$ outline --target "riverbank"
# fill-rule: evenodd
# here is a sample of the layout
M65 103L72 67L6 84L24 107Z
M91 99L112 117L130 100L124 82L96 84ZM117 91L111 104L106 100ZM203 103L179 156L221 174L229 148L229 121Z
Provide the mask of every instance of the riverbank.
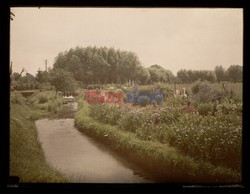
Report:
M154 141L148 141L140 139L132 132L121 130L115 125L105 124L89 116L89 105L83 101L79 101L79 109L75 116L75 124L80 131L97 139L101 142L127 159L132 161L144 169L151 175L154 177L157 182L177 182L186 183L190 182L195 183L240 183L240 176L238 172L221 166L215 166L207 162L201 162L182 154L173 147L169 146L168 144L164 144Z
M25 99L19 92L11 92L10 101L10 176L20 176L20 182L68 182L64 175L56 170L46 162L43 151L41 145L38 141L37 136L37 130L34 121L38 119L47 117L51 117L55 114L62 103L62 98L54 94L56 93L51 91L49 92L37 92Z

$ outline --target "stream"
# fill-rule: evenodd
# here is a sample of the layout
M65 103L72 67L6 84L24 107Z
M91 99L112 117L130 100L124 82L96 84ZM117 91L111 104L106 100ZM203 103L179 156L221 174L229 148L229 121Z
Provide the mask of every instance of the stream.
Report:
M42 146L46 160L49 164L65 175L69 182L76 183L146 183L153 182L146 175L133 164L130 163L95 140L80 132L74 127L74 114L77 109L77 103L72 103L64 104L62 108L58 113L54 119L41 119L36 121L36 125L38 132L38 138Z

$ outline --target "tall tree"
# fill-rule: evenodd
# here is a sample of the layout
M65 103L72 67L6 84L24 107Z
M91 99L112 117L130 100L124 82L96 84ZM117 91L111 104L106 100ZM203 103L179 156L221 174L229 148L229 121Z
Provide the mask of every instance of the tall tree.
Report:
M51 76L50 83L55 87L56 91L60 91L62 92L66 90L67 91L74 91L76 88L77 84L72 74L68 71L59 68L55 68L50 71Z
M243 73L242 66L238 65L232 65L227 69L226 73L229 81L238 82L242 81Z
M220 83L220 82L225 80L226 76L225 78L225 69L221 66L216 66L214 72L215 70L216 77L218 82Z
M138 75L137 71L141 71L142 66L137 55L135 53L127 51L116 50L113 48L99 47L89 47L83 48L77 47L68 51L63 52L59 53L55 60L54 68L59 68L67 70L71 72L76 80L83 82L87 84L92 83L123 83L130 80L137 81L136 75ZM148 76L145 74L146 78Z

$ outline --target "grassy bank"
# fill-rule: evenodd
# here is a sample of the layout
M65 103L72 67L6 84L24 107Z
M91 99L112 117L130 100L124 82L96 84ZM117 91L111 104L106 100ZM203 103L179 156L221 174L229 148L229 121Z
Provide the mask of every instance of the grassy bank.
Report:
M175 182L190 182L203 183L201 182L210 183L236 183L240 182L240 172L221 166L215 166L208 162L199 161L181 153L175 148L166 144L164 144L154 140L145 140L138 137L134 132L123 130L117 125L106 124L90 116L89 115L90 109L88 104L82 100L79 103L79 110L76 114L75 119L75 123L79 130L98 139L109 147L122 155L123 157L136 163L146 171L158 181Z
M61 97L57 97L54 92L39 92L35 93L28 98L24 98L19 92L11 92L10 101L10 169L10 176L19 176L21 182L67 182L66 178L47 163L45 159L41 145L37 139L37 130L35 125L34 120L41 118L52 116L56 112L57 108L61 105L62 101Z

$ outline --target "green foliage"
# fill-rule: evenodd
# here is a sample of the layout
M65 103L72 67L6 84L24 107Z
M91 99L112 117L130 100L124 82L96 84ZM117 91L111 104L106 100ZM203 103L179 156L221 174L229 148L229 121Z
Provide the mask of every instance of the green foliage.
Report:
M56 91L60 91L62 92L66 90L67 91L73 91L75 90L77 86L77 82L75 80L73 76L69 71L63 69L57 68L55 68L50 71L51 78L50 81L51 85L53 85L55 87Z
M170 135L169 141L170 145L178 148L182 152L200 160L204 160L212 162L214 164L218 165L218 164L222 165L239 170L241 166L241 153L242 131L241 121L237 117L233 116L226 117L223 115L217 115L216 117L210 116L203 117L188 115L184 115L186 116L181 117L178 122L173 125L169 127Z
M156 86L157 91L161 92L163 95L164 101L165 101L169 98L174 96L174 92L173 89L171 89L169 85L157 83Z
M243 73L241 72L243 71L242 66L238 65L231 65L225 72L225 69L221 66L216 66L214 70L215 71L199 70L188 70L182 69L177 72L177 78L178 82L185 83L192 83L196 81L207 81L213 83L217 80L218 82L225 81L241 82Z
M124 110L120 108L119 107L118 109L119 105L113 104L100 104L96 103L98 104L91 104L89 107L90 111L89 112L89 116L90 116L105 123L111 124L112 125L116 125L118 121L122 116L122 115L124 112Z
M97 84L91 84L93 85L88 85L87 88L88 90L97 89L101 89L101 86Z
M39 96L39 101L37 101L41 104L48 102L48 100L49 100L47 96L43 95Z
M50 112L57 113L57 104L54 103L56 102L51 101L48 103L47 110Z
M216 130L209 131L210 122L214 124L212 127L218 126L221 129L227 128L226 123L231 121L231 118L219 118L220 123L216 123L211 118L202 122L203 117L195 115L189 117L185 114L178 118L178 122L174 122L172 125L168 123L162 123L157 119L163 117L158 114L162 112L161 106L156 108L160 110L150 109L150 107L137 109L133 108L130 111L126 110L119 122L118 126L112 126L99 121L88 116L88 112L91 105L87 104L75 114L75 123L78 128L86 134L93 136L104 143L112 149L123 155L126 154L126 159L131 159L138 164L145 166L154 173L161 177L163 181L171 180L172 181L177 181L206 182L240 182L240 171L220 166L227 158L227 164L230 163L233 165L238 164L240 158L239 144L236 139L239 138L240 132L235 137L234 144L227 142L230 146L229 150L222 141L218 141L221 137L225 140L227 133L222 136L223 132L216 133ZM217 159L218 165L215 166L208 162L204 161L208 155ZM196 143L198 135L203 138ZM193 130L187 130L192 126L197 128ZM205 128L208 128L204 132L204 136L200 136ZM195 160L189 157L190 154L197 159ZM184 130L179 134L178 132L179 128ZM217 153L217 148L224 148L221 150ZM236 157L234 164L230 161ZM215 141L215 149L211 147ZM184 152L185 144L186 148L189 152ZM135 128L129 128L135 125L139 126ZM214 139L208 139L212 134ZM150 111L149 115L144 113ZM232 130L236 126L231 126ZM140 123L141 119L145 122ZM204 144L205 149L201 148ZM169 112L173 110L165 110ZM229 153L230 149L233 152Z
M82 109L83 108L85 103L84 103L86 99L84 99L80 97L77 102L78 102L78 110Z
M118 126L122 129L126 131L128 131L135 132L138 128L142 126L145 121L146 117L142 112L138 111L128 111L124 113L121 118L118 122Z
M207 81L212 82L212 83L216 81L216 76L214 72L215 71L199 70L181 70L177 72L177 78L183 83L191 83L199 80L203 81Z
M41 92L36 92L28 98L28 102L38 108L46 112L48 111L50 114L55 113L56 113L58 108L62 105L63 101L63 100L62 96L58 95L56 95L56 93L52 91L43 91Z
M48 116L47 111L45 112L37 107L32 105L16 103L11 102L10 107L10 164L10 176L16 176L20 177L20 183L31 183L64 182L68 182L64 175L60 173L55 169L48 165L43 152L41 145L38 141L37 136L37 130L35 125L34 120L38 119L46 115ZM18 92L11 92L11 96L16 94ZM33 96L27 100L35 99L31 99L37 95L33 95Z
M50 82L51 77L49 76L51 76L49 72L45 71L38 70L36 77L36 80L40 83L46 83Z
M150 74L150 78L149 82L152 83L156 83L160 82L167 83L172 83L174 81L174 77L173 73L169 70L164 69L164 68L159 65L152 65L152 66L148 68L149 74Z
M226 98L224 98L221 102L221 103L217 105L218 112L222 113L223 114L232 114L230 115L241 114L242 112L242 102L238 102L232 99Z
M26 100L20 92L14 91L15 92L11 92L10 95L10 102L14 104L23 104L27 101Z
M200 103L197 108L199 114L204 116L208 115L208 114L213 112L214 109L214 105L211 103Z
M189 99L181 97L182 96L179 96L175 97L171 97L165 98L166 104L169 106L173 107L177 107L185 105L188 105L190 103L189 100Z
M218 100L220 98L219 93L211 88L208 83L202 82L197 82L191 89L192 93L191 96L191 100L195 103L205 103Z
M215 68L215 72L217 79L218 82L224 81L226 79L226 75L225 70L222 66L216 66Z
M241 132L242 122L240 119L239 111L243 104L232 104L232 102L224 101L216 107L216 103L199 103L197 108L199 115L192 112L183 112L181 107L186 106L184 99L173 98L172 104L166 103L161 106L153 107L152 105L140 108L136 107L127 108L105 104L96 104L90 105L90 116L104 123L115 125L118 125L121 130L133 132L138 138L149 141L153 140L164 144L168 144L179 149L183 153L189 155L199 160L209 161L216 165L222 165L239 170L241 158L240 152L241 146ZM224 114L223 115L225 107L232 112L230 115ZM234 162L230 163L230 159L233 155L234 158Z
M61 53L57 56L54 64L54 68L58 68L66 70L71 72L76 80L87 84L108 83L124 83L129 80L136 81L142 83L146 83L149 78L149 74L147 69L142 66L137 55L135 53L127 51L115 50L114 48L98 47L93 47L89 46L84 48L77 47L68 51Z
M137 101L137 102L140 106L144 107L148 104L151 103L151 98L146 95L141 95L143 96L138 96Z
M30 119L35 121L36 120L40 118L42 116L36 111L32 111L30 115Z
M226 74L229 81L238 82L242 81L243 73L243 71L242 66L238 65L232 65L227 69Z
M14 72L11 76L11 88L14 90L28 90L39 89L41 87L40 83L36 80L34 76L28 73L27 72L25 76L21 76L22 73L19 74L19 73Z

